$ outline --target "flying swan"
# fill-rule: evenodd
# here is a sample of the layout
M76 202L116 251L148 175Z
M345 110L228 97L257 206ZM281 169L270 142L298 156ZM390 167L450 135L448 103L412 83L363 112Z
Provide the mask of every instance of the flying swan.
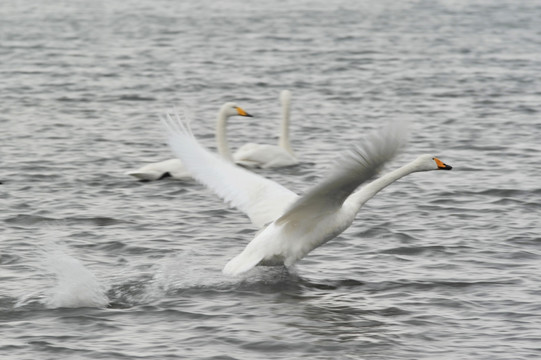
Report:
M288 90L283 90L280 94L280 98L282 113L282 118L278 145L248 143L239 148L233 155L236 163L248 167L275 168L291 166L298 164L298 160L295 155L291 146L289 136L290 111L291 103L291 92Z
M184 180L191 178L190 172L186 169L181 160L177 158L173 158L164 161L148 164L136 170L130 171L126 173L139 179L149 181L162 179L167 177L171 177L175 179ZM217 118L216 131L215 135L217 144L218 153L225 159L232 162L233 158L230 152L226 135L226 127L228 118L234 116L253 117L233 102L227 102L222 105L218 113Z
M166 130L169 144L176 155L181 159L194 178L209 188L231 205L246 213L253 223L261 229L241 253L229 261L223 269L224 274L237 275L245 272L258 265L281 265L290 266L313 250L340 234L352 224L355 216L363 204L388 185L411 173L432 170L451 170L451 167L432 155L422 155L413 161L380 177L356 191L355 190L377 173L380 168L396 154L404 142L403 129L399 126L388 127L372 134L359 146L355 147L338 159L329 175L318 184L301 196L270 180L223 160L200 145L193 136L187 122L178 115L162 117L162 122Z

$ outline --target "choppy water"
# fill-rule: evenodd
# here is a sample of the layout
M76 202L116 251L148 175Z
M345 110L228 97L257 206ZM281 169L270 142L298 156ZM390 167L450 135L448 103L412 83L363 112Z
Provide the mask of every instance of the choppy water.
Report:
M0 4L0 200L0 280L0 356L9 359L538 359L541 355L541 294L540 290L541 256L540 211L541 5L538 1L281 1L253 4L242 1L77 1L27 2L7 0ZM259 172L300 193L320 178L336 153L355 143L366 130L388 120L407 119L414 125L409 146L389 167L397 166L422 153L435 153L455 168L450 172L414 174L389 187L367 204L344 234L313 252L288 273L281 269L258 269L240 278L223 277L220 268L252 239L256 230L243 215L225 206L199 184L169 180L144 184L124 175L125 171L172 156L162 137L157 115L182 101L194 103L197 115L195 130L202 142L212 148L214 117L221 102L233 100L255 116L254 120L231 119L229 130L231 145L238 146L247 141L274 142L279 115L278 92L286 87L293 92L292 125L293 147L303 162L295 168Z

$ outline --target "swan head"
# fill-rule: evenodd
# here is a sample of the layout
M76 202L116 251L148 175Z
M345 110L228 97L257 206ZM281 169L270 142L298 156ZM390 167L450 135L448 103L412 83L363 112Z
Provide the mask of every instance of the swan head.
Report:
M226 116L226 117L235 116L251 117L253 116L249 114L243 109L232 102L228 102L224 104L223 104L220 110L220 114L222 114Z
M429 154L425 154L418 157L414 162L418 171L441 170L451 170L453 167L444 163L438 158L434 156Z
M289 104L291 100L291 92L288 90L282 90L280 94L280 101L282 105L287 104Z

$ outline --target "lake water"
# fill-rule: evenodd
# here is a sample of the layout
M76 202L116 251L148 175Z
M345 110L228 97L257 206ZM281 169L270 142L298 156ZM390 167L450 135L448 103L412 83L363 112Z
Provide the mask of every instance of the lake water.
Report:
M522 0L359 1L285 0L272 2L139 0L30 2L6 0L0 6L0 281L0 357L6 359L537 359L541 357L541 233L539 223L541 205L541 20L541 2ZM412 129L408 146L387 168L397 167L424 153L434 153L454 168L449 172L415 173L390 186L364 206L349 229L289 269L260 267L238 278L220 274L226 262L241 251L257 231L244 214L227 206L195 181L138 182L124 172L171 157L157 116L176 105L189 103L195 111L194 131L202 143L214 149L213 128L217 110L224 101L235 101L255 118L231 118L228 130L231 145L236 148L246 142L275 143L280 113L278 94L283 88L293 91L291 137L301 164L289 169L255 170L300 194L317 182L340 151L356 144L367 131L390 121L409 120Z

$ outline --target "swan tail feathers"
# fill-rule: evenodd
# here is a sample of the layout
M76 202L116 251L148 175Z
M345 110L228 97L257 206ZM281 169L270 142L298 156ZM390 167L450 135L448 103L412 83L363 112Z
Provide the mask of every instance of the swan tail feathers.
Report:
M255 251L246 251L246 250L232 259L226 264L222 272L226 275L233 275L231 276L239 275L246 272L250 270L259 264L263 260L264 256L261 252Z
M140 171L134 170L136 171L129 171L124 174L129 175L141 180L145 180L149 181L154 180L156 180L160 177L155 174L147 172Z

